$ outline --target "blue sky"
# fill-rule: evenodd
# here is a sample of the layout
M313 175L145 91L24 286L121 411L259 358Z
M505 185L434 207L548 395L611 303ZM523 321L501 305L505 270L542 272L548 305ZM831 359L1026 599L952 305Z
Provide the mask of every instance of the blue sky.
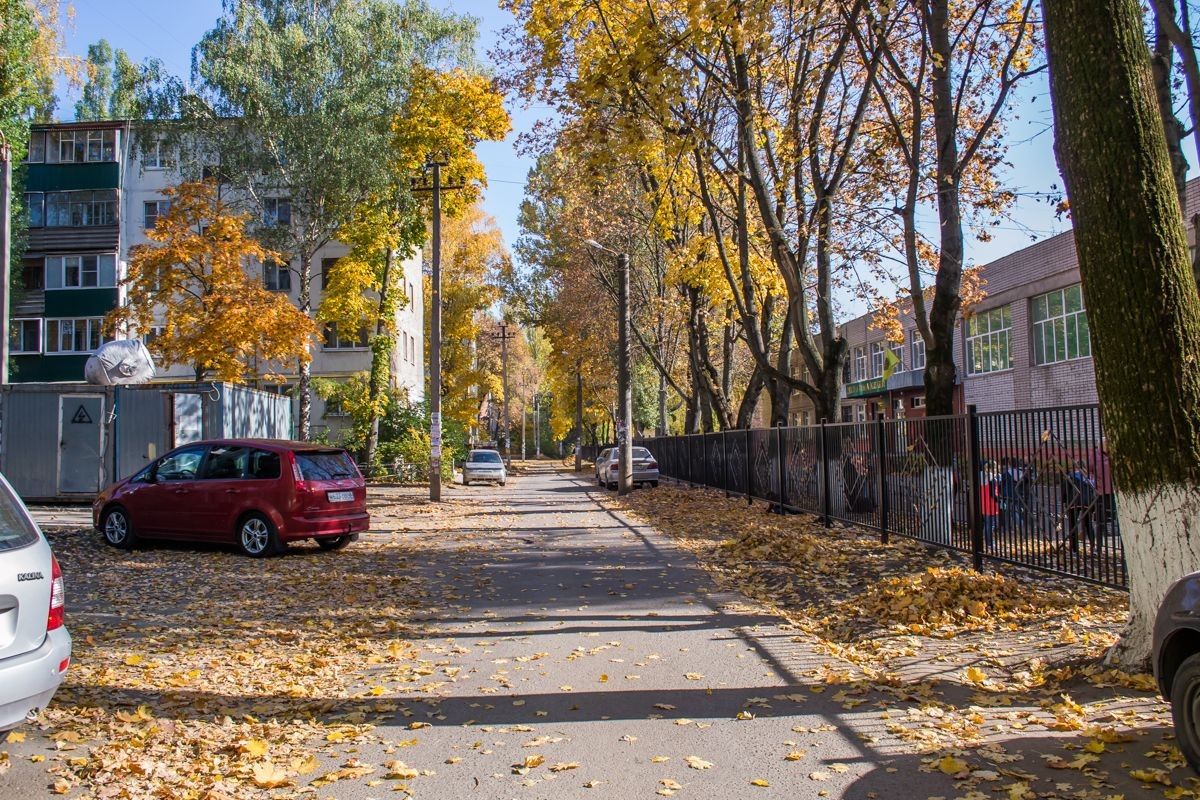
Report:
M1044 75L1014 98L1008 126L1012 167L1007 183L1023 195L1010 216L993 229L993 241L985 243L968 240L968 260L977 265L1027 246L1033 238L1042 238L1067 229L1066 223L1054 217L1052 207L1034 197L1061 183L1052 152L1051 119ZM74 30L68 33L68 49L83 56L89 43L105 37L113 47L125 49L136 61L150 56L160 58L175 75L188 75L191 48L220 14L220 0L191 0L185 3L162 4L144 0L76 0ZM510 99L507 104L515 129L506 142L481 144L478 152L487 170L490 184L483 201L487 210L496 219L507 243L511 244L519 234L517 216L525 179L532 162L516 154L516 136L531 129L539 116L548 112L544 106L525 110L522 101ZM494 0L469 0L441 6L480 19L480 41L477 49L482 59L492 49L503 27L513 23L513 16L497 7ZM70 118L77 95L62 97L58 113ZM844 310L852 315L860 311L851 306ZM931 214L927 222L937 223Z

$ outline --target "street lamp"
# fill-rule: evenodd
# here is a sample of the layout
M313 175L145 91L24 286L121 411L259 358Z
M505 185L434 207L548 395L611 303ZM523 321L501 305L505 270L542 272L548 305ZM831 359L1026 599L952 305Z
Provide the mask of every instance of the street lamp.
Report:
M631 358L629 336L629 258L627 253L615 251L593 240L585 240L585 245L616 256L618 264L618 326L619 330L618 353L618 407L617 440L619 447L618 474L618 495L625 495L632 490L632 413L630 367Z

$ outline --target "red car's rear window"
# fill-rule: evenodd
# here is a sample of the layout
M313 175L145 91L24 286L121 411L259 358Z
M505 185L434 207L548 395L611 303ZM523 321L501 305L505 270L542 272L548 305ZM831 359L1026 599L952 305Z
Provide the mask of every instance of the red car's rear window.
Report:
M340 450L324 450L322 451L304 451L296 452L295 457L304 480L334 480L358 477L358 472L352 460L347 452Z

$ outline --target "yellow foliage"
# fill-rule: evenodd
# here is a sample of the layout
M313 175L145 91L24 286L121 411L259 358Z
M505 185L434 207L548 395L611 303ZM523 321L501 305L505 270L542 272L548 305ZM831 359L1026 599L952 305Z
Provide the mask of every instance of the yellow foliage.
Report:
M260 272L262 262L278 256L263 249L245 230L248 215L233 215L217 197L215 183L198 182L165 189L172 206L148 235L154 244L131 247L128 277L122 282L127 292L127 304L111 311L106 320L109 330L122 330L136 336L159 324L164 330L149 346L161 363L191 365L198 379L209 378L237 383L262 374L269 380L283 380L280 369L310 360L309 345L316 333L316 325L283 295L265 289Z

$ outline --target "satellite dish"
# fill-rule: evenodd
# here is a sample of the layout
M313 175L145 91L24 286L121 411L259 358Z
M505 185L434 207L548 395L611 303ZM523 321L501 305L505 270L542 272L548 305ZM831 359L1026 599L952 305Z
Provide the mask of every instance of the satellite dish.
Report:
M84 370L84 377L88 383L96 385L123 385L145 383L156 375L152 357L142 341L138 339L127 339L107 342L101 345L87 360Z

